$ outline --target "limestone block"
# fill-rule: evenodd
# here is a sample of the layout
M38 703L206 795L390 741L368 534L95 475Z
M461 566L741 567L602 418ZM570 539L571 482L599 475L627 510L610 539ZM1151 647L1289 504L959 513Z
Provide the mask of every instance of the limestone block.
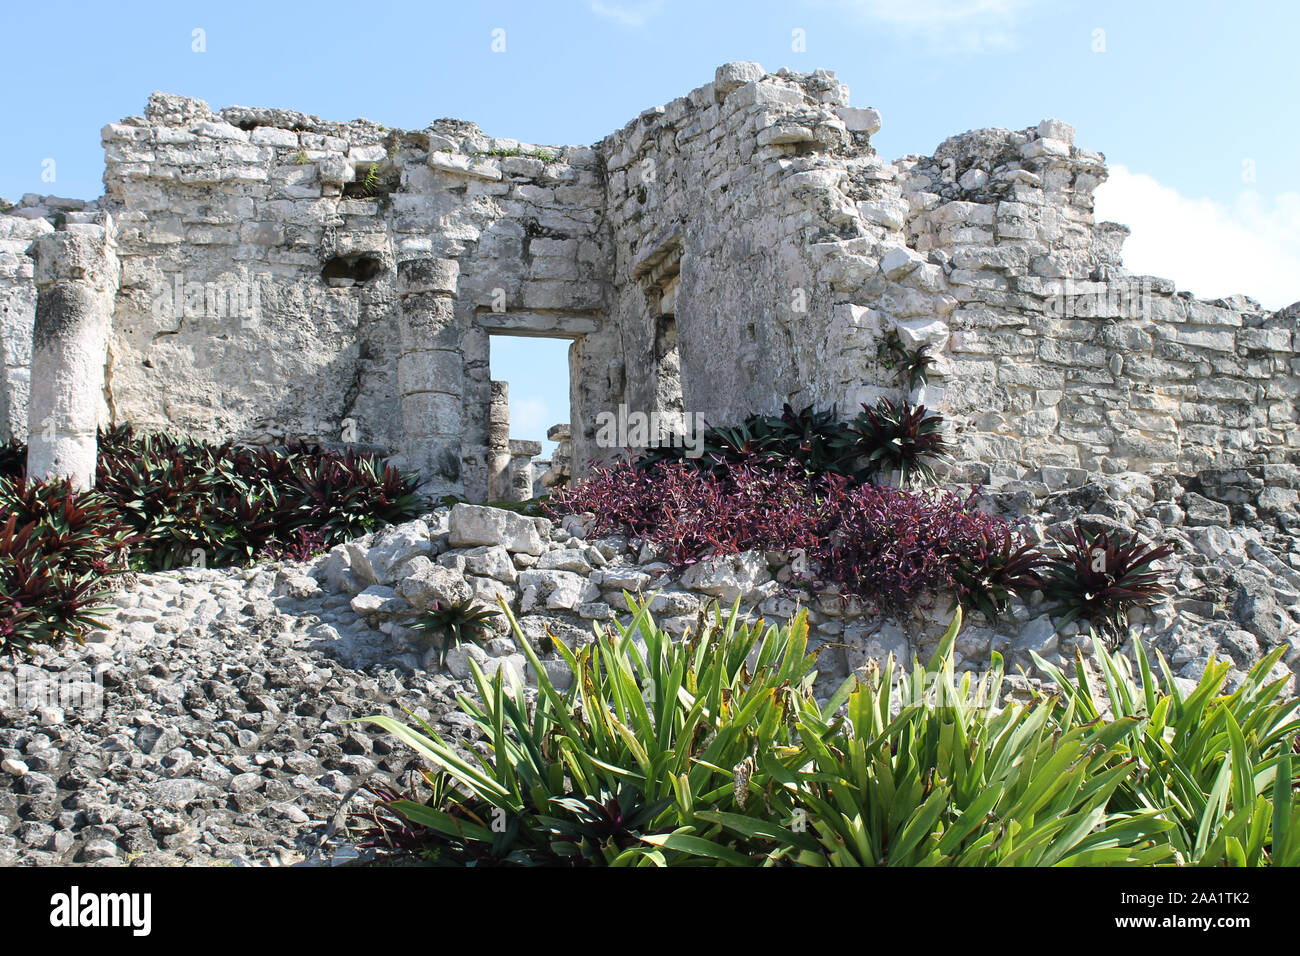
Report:
M1194 492L1188 492L1183 496L1182 505L1186 512L1186 525L1193 527L1218 526L1225 527L1230 524L1231 517L1229 507L1225 504L1214 501Z
M463 421L463 400L460 395L440 392L417 392L404 394L401 399L401 412L402 434L409 439L428 438L438 436L459 436Z
M651 582L651 575L635 568L611 568L591 575L592 580L607 590L621 591L625 590L634 593L640 593Z
M581 575L570 571L529 569L520 573L519 587L526 591L533 588L539 599L545 597L545 606L552 609L572 609L581 604L595 601L599 596L599 588Z
M386 619L401 615L410 611L411 605L399 595L393 588L381 585L372 585L351 599L350 605L354 611L365 616Z
M422 610L432 608L435 604L444 605L465 600L471 596L471 588L462 575L442 566L433 564L426 556L417 556L406 563L404 570L405 574L396 585L395 592L416 608Z
M1025 143L1020 149L1020 155L1026 159L1064 159L1070 156L1070 144L1066 141L1050 138L1039 138Z
M456 565L462 570L481 577L488 577L513 586L518 580L518 572L506 549L500 545L487 545L460 551L449 552L438 557L439 563L449 567Z
M509 605L514 605L516 594L512 587L497 578L472 575L467 575L466 580L472 590L474 598L480 602L494 608L498 606L498 602L503 602Z
M453 296L456 292L460 268L457 260L440 258L405 260L398 264L398 291L402 296L414 293L443 293Z
M926 258L916 251L905 246L892 246L880 258L880 270L888 279L898 280L907 275L926 262Z
M299 137L297 133L291 130L260 126L252 130L249 139L253 145L294 148L299 145Z
M492 181L499 181L504 177L499 163L494 160L434 150L429 153L427 162L430 167L438 171L454 175Z
M715 98L720 101L737 88L749 83L761 80L766 74L761 65L751 61L734 61L719 66L715 72L713 87Z
M896 328L901 342L908 347L915 348L921 345L930 345L936 351L942 350L949 338L949 325L940 319L914 319L896 322Z
M402 300L398 322L401 348L408 351L436 349L456 349L460 348L461 332L454 310L454 300L444 295L431 293L406 295Z
M510 552L541 555L545 547L533 520L506 510L491 507L458 503L452 509L450 517L450 532L449 543L455 548L482 545L500 545Z
M540 570L563 570L583 574L588 574L593 570L582 549L572 548L562 548L545 552L540 558L536 568Z
M426 349L418 351L406 351L400 355L397 365L398 390L403 394L419 391L435 391L453 394L462 391L464 378L464 358L459 351Z
M867 107L863 108L856 107L840 106L835 111L848 131L865 133L870 135L879 131L882 125L881 116L876 109Z
M908 213L908 205L904 200L882 199L883 200L862 201L857 204L857 208L861 216L868 221L895 230L901 230L905 224Z
M804 95L799 89L770 80L749 81L726 96L725 109L744 109L756 106L775 106L796 107L804 105Z
M353 571L372 583L391 584L403 574L404 565L417 555L430 555L434 552L428 525L420 519L385 528L378 533L368 547L358 547L352 544L348 545Z
M1037 131L1040 137L1064 142L1069 144L1074 142L1075 128L1069 124L1057 119L1044 119L1037 125Z
M759 586L772 579L766 562L761 554L746 552L746 553L705 558L689 568L681 577L682 587L717 596L729 604L739 597L747 601Z

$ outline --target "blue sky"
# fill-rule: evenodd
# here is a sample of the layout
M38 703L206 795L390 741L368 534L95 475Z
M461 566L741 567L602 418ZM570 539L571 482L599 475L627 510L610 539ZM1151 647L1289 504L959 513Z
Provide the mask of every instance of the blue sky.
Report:
M886 158L931 150L948 135L981 126L1026 127L1052 115L1078 127L1077 143L1106 153L1113 177L1098 193L1098 213L1133 226L1125 257L1132 270L1165 276L1206 297L1245 292L1276 308L1300 298L1300 83L1296 79L1294 41L1300 33L1300 4L1046 0L791 0L784 2L685 0L551 0L547 2L311 3L6 3L2 17L9 91L1 104L0 195L14 200L26 191L89 198L102 193L101 125L140 111L152 89L201 97L216 107L234 104L282 106L341 120L364 116L391 127L419 128L444 115L474 120L488 133L544 144L592 143L652 105L662 104L710 80L717 65L732 59L756 60L768 68L831 69L851 87L854 104L878 107L885 123L873 143ZM541 438L547 424L567 417L565 344L533 341L497 351L493 375L510 380L516 437ZM505 30L505 52L492 52L494 29ZM205 52L194 52L194 30L203 30ZM41 180L53 159L54 182Z

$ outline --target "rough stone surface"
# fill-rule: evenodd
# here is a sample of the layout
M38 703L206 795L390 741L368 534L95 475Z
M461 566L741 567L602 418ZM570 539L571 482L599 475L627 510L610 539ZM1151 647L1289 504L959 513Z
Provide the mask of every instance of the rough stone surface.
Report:
M346 721L369 714L414 712L466 748L475 743L454 696L473 693L471 664L533 694L538 675L517 641L528 641L551 682L564 689L573 680L554 645L578 649L594 640L593 627L631 621L621 591L641 592L664 627L678 637L740 598L740 613L778 623L805 614L819 671L817 693L827 697L844 678L887 658L929 657L949 620L947 595L936 595L897 619L790 582L785 552L730 554L674 571L639 540L611 536L577 546L563 524L539 523L502 510L502 524L475 518L476 526L498 528L522 519L561 568L513 567L504 544L446 545L448 514L445 509L335 549L306 564L261 564L245 570L189 570L141 576L107 605L104 628L90 633L84 647L41 648L30 662L0 664L0 864L176 865L227 860L264 865L341 862L355 857L339 827L340 815L365 806L364 784L400 784L418 760L384 733ZM1269 649L1288 647L1276 673L1294 685L1300 670L1300 541L1295 526L1242 511L1266 489L1295 482L1292 469L1262 466L1158 481L1134 474L1092 475L1077 487L1051 491L1045 481L990 492L985 507L1023 523L1030 540L1044 540L1077 522L1094 531L1131 523L1146 541L1173 545L1175 555L1161 562L1174 593L1153 608L1133 612L1133 635L1165 657L1180 682L1199 679L1212 656L1230 661L1229 688ZM1041 684L1031 652L1061 666L1093 652L1085 625L1062 626L1058 609L1015 602L997 623L971 611L956 644L958 670L981 672L995 651ZM518 636L497 619L481 639L451 648L444 671L437 666L437 635L422 635L409 626L424 607L470 597L505 603L518 618ZM1243 514L1229 526L1162 524L1157 517L1172 508L1196 510L1198 497ZM383 554L415 553L388 575L395 583L359 586L339 555L365 554L373 570ZM79 693L59 706L12 692L54 676ZM581 571L576 555L600 555L606 565Z

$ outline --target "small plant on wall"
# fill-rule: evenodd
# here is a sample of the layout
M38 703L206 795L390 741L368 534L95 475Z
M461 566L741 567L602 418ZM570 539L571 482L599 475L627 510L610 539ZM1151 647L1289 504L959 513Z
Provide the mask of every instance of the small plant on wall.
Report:
M896 330L891 329L879 344L876 358L885 369L898 372L901 381L909 391L914 390L928 384L928 377L935 364L931 346L925 343L914 349L907 348L902 342Z

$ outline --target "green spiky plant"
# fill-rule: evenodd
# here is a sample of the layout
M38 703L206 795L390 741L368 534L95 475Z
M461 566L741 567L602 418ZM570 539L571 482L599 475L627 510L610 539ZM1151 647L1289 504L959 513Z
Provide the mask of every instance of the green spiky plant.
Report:
M1152 864L1170 856L1160 836L1166 826L1152 814L1115 813L1107 804L1132 767L1113 758L1129 722L1093 722L1060 733L1045 703L1014 705L1001 701L1002 660L995 654L986 682L976 683L969 672L956 680L952 651L962 619L959 609L929 663L898 671L892 655L846 695L847 727L804 710L798 732L812 762L779 781L796 789L803 816L800 829L815 837L815 848L791 845L792 862L815 866L1055 865Z
M879 345L877 358L885 369L897 371L909 390L913 390L928 383L929 374L936 364L931 344L923 344L914 349L908 349L902 342L896 330L891 330Z
M953 575L956 586L954 596L956 600L980 611L990 623L997 623L1009 605L1013 594L1025 598L1042 584L1036 571L1046 559L1033 544L1026 543L1008 527L993 529L981 536L969 550L956 556L956 565Z
M459 700L488 741L488 752L466 755L422 723L412 729L388 717L369 717L434 763L434 797L389 804L448 860L464 863L631 865L1145 865L1194 861L1280 863L1295 860L1300 826L1289 751L1295 740L1294 703L1279 703L1276 683L1258 686L1274 657L1251 679L1256 686L1215 706L1218 671L1193 695L1165 697L1151 684L1140 693L1156 720L1119 706L1105 715L1059 675L1065 694L1014 705L1002 698L1000 656L983 682L955 674L954 649L962 618L959 610L928 664L899 669L892 656L820 703L814 699L805 621L774 628L739 622L735 609L723 622L700 621L684 640L674 643L630 597L634 618L577 653L556 645L576 676L572 689L561 694L515 626L538 678L537 702L531 708L521 687L508 694L500 674L490 681L472 667L479 700ZM1149 785L1161 754L1178 793ZM1122 666L1100 646L1110 669Z
M490 620L499 616L499 612L477 602L471 597L455 602L437 603L418 618L410 626L412 630L433 637L440 637L439 648L439 666L445 668L447 655L451 649L464 642L481 643L490 631Z
M864 404L851 429L854 443L851 453L865 463L859 471L863 478L896 472L903 487L920 480L933 485L938 482L933 465L951 460L951 449L942 434L945 421L941 415L928 412L926 408L906 402L897 405L882 397L873 408Z
M414 748L434 765L443 799L431 804L397 800L392 806L409 820L424 825L435 845L462 861L653 866L718 862L744 866L764 861L786 832L772 821L791 817L791 796L781 788L766 792L770 779L762 772L745 773L757 752L792 773L804 758L794 733L795 709L812 703L813 657L807 652L807 627L802 618L781 629L743 620L735 612L716 622L701 614L696 627L680 642L655 625L646 604L627 598L632 621L609 630L597 625L595 642L574 652L557 641L553 645L576 677L569 691L558 690L506 607L502 606L538 680L537 704L529 707L522 687L508 693L499 672L490 682L471 661L478 700L459 697L460 706L482 730L491 752L466 756L421 720L412 728L384 715L365 718ZM760 807L769 820L754 819L755 836L726 836L720 818L707 817L703 811L753 815Z
M1080 617L1089 620L1097 631L1105 636L1112 649L1122 644L1128 629L1128 613L1132 608L1152 606L1169 592L1162 573L1154 563L1175 553L1171 546L1152 547L1141 543L1136 532L1127 537L1118 531L1089 532L1077 521L1070 529L1056 539L1054 551L1036 573L1041 579L1044 596L1056 602L1064 614L1057 622L1058 630Z
M1123 779L1111 803L1135 814L1157 813L1170 824L1166 833L1175 861L1182 864L1248 866L1266 865L1300 866L1300 763L1293 755L1300 750L1300 700L1283 698L1287 676L1273 676L1287 646L1281 645L1259 661L1232 694L1222 693L1231 664L1211 660L1197 684L1189 691L1181 690L1162 654L1157 653L1158 676L1141 641L1134 641L1134 660L1107 651L1099 638L1093 639L1105 693L1096 695L1082 658L1077 656L1072 675L1034 655L1035 664L1061 688L1061 697L1052 703L1054 720L1069 729L1104 718L1126 722L1127 728L1112 759L1133 763L1139 771Z

